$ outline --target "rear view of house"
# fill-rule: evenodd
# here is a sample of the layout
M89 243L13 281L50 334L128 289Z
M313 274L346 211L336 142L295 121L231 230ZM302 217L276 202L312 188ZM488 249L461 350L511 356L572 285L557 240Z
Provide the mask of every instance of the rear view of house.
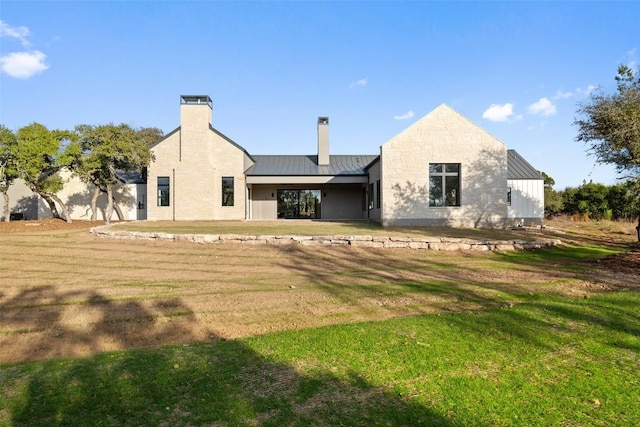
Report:
M519 218L534 222L543 219L543 198L530 187L542 185L542 177L517 153L446 105L440 106L382 145L377 154L330 155L329 117L319 117L317 124L317 152L309 155L253 155L212 127L212 100L207 96L181 96L181 125L153 147L155 159L148 172L148 219L199 220L249 219L254 220L296 219L357 220L369 219L387 225L430 225L468 227L500 227Z
M130 212L129 219L172 220L180 221L203 220L274 220L279 219L372 220L387 226L501 227L516 222L541 223L544 212L543 178L524 158L497 139L446 105L441 105L380 146L376 154L330 155L329 117L319 117L317 123L317 151L308 155L253 155L213 126L213 102L208 95L182 95L180 99L180 125L151 147L154 157L146 172L146 180L122 181L131 188L120 202ZM84 212L85 220L87 210L81 199L75 196L73 214ZM90 192L75 189L77 194Z

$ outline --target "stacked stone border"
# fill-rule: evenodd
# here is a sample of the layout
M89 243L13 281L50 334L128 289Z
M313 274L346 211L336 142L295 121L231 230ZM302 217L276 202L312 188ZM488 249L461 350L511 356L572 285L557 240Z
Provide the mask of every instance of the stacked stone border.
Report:
M251 235L229 234L180 234L157 232L138 232L113 229L108 225L91 228L90 232L94 235L101 238L134 239L185 242L204 244L215 244L228 243L258 245L283 245L294 244L328 246L346 246L380 248L405 248L425 250L453 251L460 250L501 251L532 250L555 246L562 243L558 240L541 240L535 241L513 240L478 240L462 238L430 237L374 236L366 235L329 235L319 236L297 235Z

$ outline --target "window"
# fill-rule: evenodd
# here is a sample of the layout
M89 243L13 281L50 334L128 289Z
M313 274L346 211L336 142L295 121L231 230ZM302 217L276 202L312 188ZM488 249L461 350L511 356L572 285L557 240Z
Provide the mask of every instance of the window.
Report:
M277 189L277 195L278 199L277 204L277 217L287 219L321 219L321 202L322 196L320 190L308 189Z
M170 206L170 177L157 177L157 189L158 199L157 206Z
M429 164L429 205L432 207L437 207L460 206L460 164L454 163Z
M508 186L507 195L507 205L510 206L511 206L512 194L511 188L509 187Z
M374 183L370 183L369 186L369 193L368 191L369 199L368 208L369 210L373 209L374 205Z
M376 208L380 208L381 201L379 200L381 199L380 194L381 196L380 180L377 180L376 185Z
M362 193L362 209L364 212L367 208L367 189L368 188L364 187Z
M222 206L234 206L234 177L222 177Z

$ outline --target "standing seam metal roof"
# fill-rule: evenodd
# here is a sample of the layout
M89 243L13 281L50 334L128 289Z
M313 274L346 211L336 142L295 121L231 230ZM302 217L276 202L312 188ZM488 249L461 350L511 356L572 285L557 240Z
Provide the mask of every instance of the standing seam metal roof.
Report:
M330 155L330 166L317 166L317 156L313 155L254 155L252 159L256 162L244 173L248 176L329 176L352 175L367 175L366 168L380 156L377 155ZM508 179L544 179L538 171L514 150L508 150Z
M252 157L255 162L244 174L248 176L333 176L356 175L367 175L365 168L379 156L375 155L330 155L330 164L327 166L317 166L317 155L254 155Z
M543 179L542 175L538 171L513 149L507 150L508 179Z

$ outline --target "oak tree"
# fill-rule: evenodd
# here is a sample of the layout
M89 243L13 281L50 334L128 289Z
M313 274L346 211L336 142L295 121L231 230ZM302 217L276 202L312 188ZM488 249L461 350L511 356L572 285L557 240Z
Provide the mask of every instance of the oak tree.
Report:
M40 196L48 205L54 218L63 218L68 222L72 222L67 208L57 194L62 188L64 184L58 172L67 165L62 161L61 153L65 144L72 139L72 134L67 131L47 129L43 124L33 123L18 129L15 135L15 140L9 145L8 152L12 159L11 163L18 175L32 191Z
M78 125L75 130L78 137L77 141L70 149L73 153L72 169L82 181L93 184L93 192L91 202L92 215L91 220L95 221L97 214L96 203L100 192L106 192L108 203L104 221L109 222L114 209L114 203L120 219L123 219L114 196L114 187L118 181L119 173L131 171L141 172L152 160L150 145L162 137L162 131L155 128L146 128L134 129L126 124L107 124L98 126L88 125Z
M577 111L581 117L575 120L574 124L578 126L578 133L576 140L589 144L589 152L596 157L598 162L613 164L619 172L625 173L625 177L640 184L640 69L634 72L630 67L622 65L617 69L618 73L615 78L617 82L617 92L608 95L599 90L591 94L589 100L579 106ZM638 239L640 242L640 214L638 220Z
M9 222L10 220L10 210L8 190L13 181L19 176L14 164L12 155L9 149L16 142L16 138L13 132L4 126L0 124L0 192L3 198L2 217L4 221Z

